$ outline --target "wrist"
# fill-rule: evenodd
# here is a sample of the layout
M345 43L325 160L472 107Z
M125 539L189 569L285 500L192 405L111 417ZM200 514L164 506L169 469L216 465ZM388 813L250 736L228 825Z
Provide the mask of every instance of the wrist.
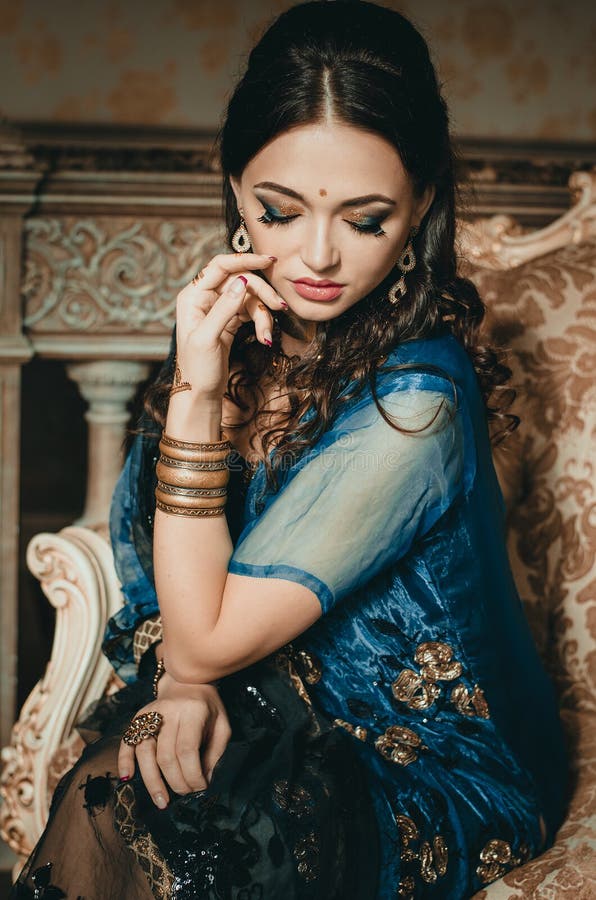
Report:
M201 442L221 441L222 399L199 396L191 396L193 392L182 392L171 396L164 431L172 438L183 441Z

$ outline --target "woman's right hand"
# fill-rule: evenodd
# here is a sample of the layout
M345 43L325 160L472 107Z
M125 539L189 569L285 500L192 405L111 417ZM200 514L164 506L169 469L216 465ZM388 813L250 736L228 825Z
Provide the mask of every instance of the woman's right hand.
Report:
M167 806L169 795L165 782L179 795L206 789L210 780L213 769L223 753L231 736L231 730L226 711L217 688L208 684L194 685L178 684L166 672L159 681L158 698L139 710L136 715L157 710L163 717L163 723L156 738L148 738L133 747L121 741L118 759L118 769L121 781L131 777L135 768L135 758L145 785L155 804L160 808Z
M257 339L263 342L270 341L273 327L273 312L288 308L287 303L257 271L267 269L276 261L274 257L252 253L218 254L208 262L197 277L178 294L176 318L177 360L183 380L191 384L194 398L221 401L227 388L229 356L234 336L243 323L254 320Z

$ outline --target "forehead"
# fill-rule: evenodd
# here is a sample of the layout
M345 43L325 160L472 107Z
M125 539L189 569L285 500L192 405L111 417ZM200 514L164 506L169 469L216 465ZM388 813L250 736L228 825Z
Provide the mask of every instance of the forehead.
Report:
M260 181L273 181L296 190L304 196L338 198L376 192L397 194L411 189L410 180L397 151L390 142L380 135L342 123L329 122L295 127L277 136L263 147L252 159L243 172L242 181L249 187Z

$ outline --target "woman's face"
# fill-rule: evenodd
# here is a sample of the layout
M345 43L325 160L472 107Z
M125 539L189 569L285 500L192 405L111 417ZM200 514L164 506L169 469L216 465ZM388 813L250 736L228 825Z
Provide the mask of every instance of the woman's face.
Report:
M240 179L230 179L250 236L253 252L276 256L278 260L266 269L266 278L287 302L297 319L318 322L336 318L364 297L390 273L407 241L411 227L420 223L434 196L434 188L429 188L422 197L415 197L411 181L394 147L381 136L342 123L330 122L296 127L278 136L261 149L245 168ZM301 279L335 283L338 287L310 287L295 283Z

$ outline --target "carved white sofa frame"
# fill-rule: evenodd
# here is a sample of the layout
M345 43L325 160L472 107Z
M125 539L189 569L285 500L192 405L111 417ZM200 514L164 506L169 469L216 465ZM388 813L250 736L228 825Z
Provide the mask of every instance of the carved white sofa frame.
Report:
M50 659L44 675L31 692L13 729L11 744L1 750L2 768L0 779L0 834L23 861L35 844L47 820L50 798L58 779L77 760L84 743L72 726L87 705L107 691L114 690L122 684L101 652L101 643L107 619L123 604L120 586L114 570L111 549L101 530L70 526L56 534L40 533L30 541L27 552L27 566L39 580L45 594L56 610L56 629ZM575 202L567 213L545 228L525 234L512 217L501 215L461 225L459 240L462 255L478 265L493 269L510 268L571 243L579 243L596 235L596 173L575 172L568 182ZM487 888L490 895L500 879Z

